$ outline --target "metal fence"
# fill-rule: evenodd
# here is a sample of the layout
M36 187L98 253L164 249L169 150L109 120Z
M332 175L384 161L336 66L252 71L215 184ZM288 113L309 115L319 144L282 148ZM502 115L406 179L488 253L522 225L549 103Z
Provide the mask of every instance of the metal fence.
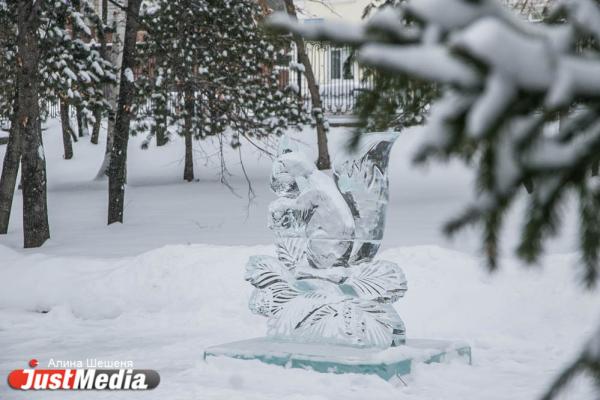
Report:
M306 47L308 56L310 60L321 97L323 112L330 115L352 114L356 104L356 99L361 92L372 87L372 79L365 77L364 71L352 57L352 50L347 47L340 47L319 44L307 43ZM294 46L290 53L291 67L279 67L279 75L282 86L291 86L298 90L306 107L310 110L312 106L310 94L304 73L299 69L293 67L298 65L296 50ZM46 117L57 119L60 115L60 107L58 102L48 102L41 105ZM168 107L175 107L176 100L170 98ZM71 115L75 110L71 108ZM144 104L139 106L144 108Z
M349 114L353 113L358 95L363 91L372 88L372 77L365 77L365 71L358 64L353 56L352 49L348 47L341 47L311 43L306 43L307 54L312 66L316 82L320 92L323 110L327 114ZM299 91L306 106L311 109L311 100L306 79L301 69L291 68L282 68L280 75L282 82L295 88ZM299 66L297 52L294 45L291 52L291 66Z
M44 111L45 109L46 115L49 118L58 118L60 115L60 106L58 102L58 101L54 102L49 102L41 105Z

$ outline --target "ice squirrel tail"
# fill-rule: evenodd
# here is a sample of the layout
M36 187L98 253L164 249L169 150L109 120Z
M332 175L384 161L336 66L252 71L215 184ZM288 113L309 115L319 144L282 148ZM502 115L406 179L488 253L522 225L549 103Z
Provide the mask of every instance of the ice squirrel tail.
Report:
M379 248L384 230L387 205L389 197L389 185L387 172L390 152L393 145L398 136L398 132L385 132L381 133L370 133L362 136L357 147L354 151L335 160L334 165L334 179L337 186L352 213L355 223L355 243L349 263L358 263L372 260Z

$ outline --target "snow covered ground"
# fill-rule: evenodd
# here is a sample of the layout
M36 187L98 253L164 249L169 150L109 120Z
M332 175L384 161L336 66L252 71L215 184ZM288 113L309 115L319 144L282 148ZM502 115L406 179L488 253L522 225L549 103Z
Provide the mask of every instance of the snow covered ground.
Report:
M504 236L506 247L500 272L490 275L482 268L477 252L477 231L464 232L448 243L439 232L440 223L469 199L471 178L464 168L456 164L417 171L409 166L410 154L418 138L418 129L405 133L394 147L391 163L391 198L384 248L379 257L395 261L405 269L409 284L407 296L396 304L411 337L466 340L473 346L473 366L461 364L420 365L407 380L408 386L395 386L376 377L320 374L301 370L288 370L252 362L223 359L201 360L204 347L265 334L265 321L246 309L251 287L242 279L245 262L251 254L272 254L271 235L266 226L266 205L274 198L265 187L271 161L266 156L259 159L247 144L242 155L257 196L249 206L237 152L227 152L232 183L240 198L219 182L219 160L204 156L216 153L216 145L196 146L198 183L181 182L183 146L179 139L162 149L139 150L142 138L132 138L124 225L106 227L106 182L92 181L103 155L103 145L93 147L86 138L75 145L75 159L63 160L57 123L51 120L44 137L48 162L49 204L52 239L41 250L21 250L21 197L17 193L9 235L0 239L0 376L25 365L30 358L37 358L42 366L50 360L132 360L138 368L157 369L162 379L156 391L141 393L20 393L9 390L3 377L0 383L0 399L120 399L130 397L157 399L399 399L533 399L541 393L558 371L574 355L597 321L600 295L580 291L574 267L577 260L573 248L576 219L566 210L566 227L561 236L553 240L541 268L522 268L511 256L510 249L517 239L519 207L509 217ZM580 379L563 399L595 399L588 380ZM339 127L332 134L332 153L337 152L348 132ZM304 143L313 144L313 134L308 130L295 136Z

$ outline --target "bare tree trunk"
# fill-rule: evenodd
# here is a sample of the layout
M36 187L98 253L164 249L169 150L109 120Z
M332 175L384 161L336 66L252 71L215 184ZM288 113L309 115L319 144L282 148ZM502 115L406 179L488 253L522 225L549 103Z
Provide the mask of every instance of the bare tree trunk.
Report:
M110 164L111 152L113 146L117 109L117 105L119 94L119 81L115 82L117 83L106 86L106 94L110 107L108 114L107 135L105 153L102 163L95 179L101 180L108 176L108 169ZM110 61L119 72L123 69L121 67L123 54L123 40L125 28L125 22L119 12L116 12L114 18L116 24L116 28L112 34L112 45L109 54Z
M165 112L168 106L168 101L162 98L160 99L155 99L155 105L160 109L156 113L153 124L151 129L153 134L156 138L156 145L159 147L168 144L167 119Z
M99 142L99 136L101 125L102 119L102 115L101 111L98 109L94 111L94 118L95 120L92 129L92 133L90 138L90 142L93 144L98 144Z
M39 55L38 38L39 20L38 9L40 2L18 1L17 70L18 95L17 119L20 133L22 156L21 160L22 174L24 248L40 247L50 237L47 208L46 175L46 169L44 152L41 134L41 126L38 96L38 73Z
M101 125L102 119L102 115L101 110L98 109L94 110L94 122L92 126L92 133L90 137L90 142L97 145L99 142L99 136Z
M79 137L89 136L89 130L88 126L87 121L83 114L83 108L79 106L76 106L76 116L78 129L78 133Z
M109 171L109 191L108 224L123 222L124 200L126 177L127 148L128 144L130 124L132 116L132 107L135 91L134 82L127 78L132 75L135 65L136 42L138 27L138 17L142 0L128 0L125 32L118 105L115 126L113 146L111 152Z
M5 155L3 162L2 172L0 178L0 234L6 234L8 230L17 177L21 155L18 124L16 118L17 114L16 101L15 101L8 142Z
M78 104L74 106L76 111L77 133L79 137L87 136L89 133L86 117L85 119L83 112L84 110L81 105ZM79 39L81 35L81 31L77 24L72 24L71 28L72 30L72 35L74 39ZM78 12L81 12L81 6L80 2L75 2L74 4Z
M191 183L194 179L193 153L192 138L192 134L191 130L187 129L185 131L185 159L184 176L184 180Z
M68 160L73 158L73 150L71 138L75 134L72 131L69 118L69 107L67 101L61 98L60 103L60 114L62 130L64 153L64 158Z
M293 40L297 48L298 60L304 67L304 73L306 77L307 83L311 98L312 108L312 112L316 122L318 145L318 154L317 167L321 170L330 169L331 165L327 142L327 131L322 106L321 98L310 60L307 54L304 39L299 35L293 33ZM293 0L284 0L287 14L294 19L298 19L295 6Z
M108 121L107 132L106 147L104 156L103 161L96 175L95 180L101 180L105 179L108 175L108 170L110 162L111 155L111 151L113 147L114 137L115 114L114 109L110 109L108 113Z
M101 0L101 16L102 26L99 31L100 53L101 57L106 60L108 59L107 49L106 42L106 33L104 28L107 23L108 19L108 0ZM90 140L92 144L98 144L99 140L99 135L101 127L102 119L102 113L99 108L94 111L94 115L95 121L93 127L91 138ZM105 86L104 94L106 98L108 94L106 87Z
M83 137L84 136L83 129L82 110L80 106L75 106L75 112L77 128L77 133L79 137Z
M192 135L192 121L194 110L194 93L193 88L186 87L184 94L184 101L185 113L184 124L185 146L185 157L184 176L184 180L191 182L194 180L193 152Z

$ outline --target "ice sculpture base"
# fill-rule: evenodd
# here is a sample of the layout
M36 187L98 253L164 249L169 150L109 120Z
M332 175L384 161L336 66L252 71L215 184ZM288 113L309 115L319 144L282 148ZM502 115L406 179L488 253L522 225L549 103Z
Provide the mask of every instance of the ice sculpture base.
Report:
M471 349L469 345L463 342L422 339L408 339L404 345L383 350L379 350L320 344L307 344L275 340L270 338L256 338L212 347L205 350L203 358L222 356L238 359L249 360L256 360L289 368L299 368L310 369L318 372L335 373L346 373L375 374L386 380L399 376L410 374L412 362L421 362L426 363L441 362L455 358L461 358L471 364Z

